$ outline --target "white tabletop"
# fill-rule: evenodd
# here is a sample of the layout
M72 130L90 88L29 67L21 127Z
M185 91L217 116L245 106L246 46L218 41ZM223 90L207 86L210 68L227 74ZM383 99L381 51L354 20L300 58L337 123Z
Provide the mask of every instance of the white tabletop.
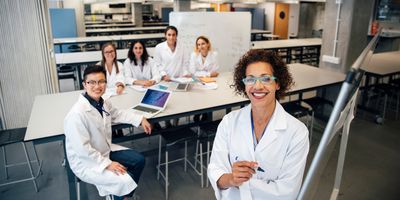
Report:
M155 26L167 26L170 24L167 22L143 22L143 25L147 25L145 26L149 25L150 27L150 25Z
M53 43L56 45L64 44L79 43L100 42L107 42L125 40L129 40L148 39L163 38L165 37L164 33L149 33L145 34L140 34L120 35L103 36L85 37L65 38L58 38L53 40Z
M104 20L102 21L87 21L86 20L85 25L96 24L119 24L132 23L132 21L130 20Z
M400 71L400 51L391 51L393 52L389 52L373 54L370 61L365 68L362 65L362 69L370 73L377 75L383 76L395 73L399 73Z
M25 140L29 140L43 138L60 135L64 132L63 127L63 121L66 115L83 91L72 91L74 92L61 93L37 96L34 102L25 138ZM154 117L160 117L188 112L196 110L245 101L248 99L235 95L229 85L228 80L232 77L230 73L221 74L221 76L217 79L218 85L218 90L209 90L191 89L190 92L174 92L165 110ZM115 96L110 99L114 106L120 109L127 109L139 103L144 94L127 87L127 94ZM204 101L204 99L212 99L212 101ZM215 98L223 96L225 98Z
M35 99L27 128L27 132L25 136L26 141L61 135L63 134L63 120L70 109L77 100L82 91L69 92L36 96ZM192 89L188 92L174 92L165 110L154 117L161 117L203 109L243 102L248 100L243 97L235 95L232 88L228 87L232 82L232 74L228 72L224 72L217 78L218 88L215 90L208 90ZM344 79L345 75L317 68L303 64L290 64L289 69L292 73L296 84L291 90L292 92L340 82ZM127 94L112 97L111 100L114 106L121 109L127 109L137 104L144 94L133 90L127 87Z
M56 60L56 64L70 64L89 63L98 62L102 59L101 55L101 51L85 51L87 52L83 52L63 53L56 53L55 56ZM118 60L127 58L127 54L129 49L117 49L117 58ZM151 47L147 49L149 55L153 55L154 53L154 49L155 48Z
M140 34L122 35L113 35L109 36L112 40L116 41L125 40L133 40L148 39L152 39L165 38L165 34L163 33L150 33L146 34Z
M116 27L133 27L136 25L132 23L128 23L130 24L97 24L85 25L86 29L91 28L101 28Z
M94 42L108 41L112 41L112 37L111 39L110 36L97 36L93 37L82 37L64 38L55 38L53 41L53 42L55 45L60 44L66 44L77 43Z
M86 30L86 33L97 33L114 32L123 32L138 31L155 30L165 30L166 27L164 26L156 26L152 27L141 27L123 28L116 28L98 29L90 29Z
M251 34L271 34L271 31L267 30L255 29L251 29Z
M319 68L299 63L294 63L292 64L288 64L290 71L293 77L295 83L293 87L291 88L290 92L297 91L305 90L307 89L319 87L336 83L341 82L345 79L345 74L342 73Z
M304 39L296 39L278 40L258 41L254 41L253 40L251 49L263 49L282 48L294 47L309 46L317 46L322 44L322 39L320 38L306 38Z

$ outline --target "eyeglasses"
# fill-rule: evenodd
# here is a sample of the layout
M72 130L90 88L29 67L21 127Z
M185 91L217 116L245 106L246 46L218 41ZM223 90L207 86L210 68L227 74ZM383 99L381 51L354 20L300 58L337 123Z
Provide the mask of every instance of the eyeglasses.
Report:
M242 78L242 82L246 85L252 85L256 84L257 80L258 81L264 85L268 85L272 83L272 81L277 79L276 77L269 75L263 75L265 76L258 77L254 77L250 76L243 79Z
M88 81L86 82L89 86L93 87L97 85L102 86L103 86L108 82L105 80L101 80L97 81L93 80Z

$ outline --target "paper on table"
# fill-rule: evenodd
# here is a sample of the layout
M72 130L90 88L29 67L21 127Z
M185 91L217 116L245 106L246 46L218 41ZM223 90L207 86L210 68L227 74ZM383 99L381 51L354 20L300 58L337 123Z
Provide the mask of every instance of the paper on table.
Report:
M192 78L183 77L180 77L176 78L171 78L172 81L180 83L188 83L192 82Z
M107 88L106 91L102 96L103 99L105 100L111 98L113 96L117 96L118 94L116 92L116 88ZM128 93L124 90L122 94L120 95L124 94L126 94Z
M209 83L202 83L204 84L198 83L194 84L192 88L195 89L210 90L214 90L218 88L218 84L216 82L213 82Z
M146 91L148 89L143 87L144 86L138 85L132 85L130 86L129 87L137 91L142 92Z

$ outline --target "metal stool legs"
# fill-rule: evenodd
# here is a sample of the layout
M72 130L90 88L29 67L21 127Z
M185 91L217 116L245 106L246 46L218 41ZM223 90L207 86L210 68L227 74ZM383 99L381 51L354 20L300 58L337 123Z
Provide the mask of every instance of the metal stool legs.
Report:
M26 146L25 142L21 142L25 156L26 162L12 164L8 164L7 162L6 155L5 147L3 146L2 145L3 153L4 163L6 179L8 179L8 172L7 168L13 166L27 164L28 168L29 168L30 176L29 178L13 181L1 184L0 185L1 186L3 186L21 182L28 181L33 181L34 187L36 192L38 192L38 187L36 182L36 178L38 177L41 172L41 169L42 165L38 158L36 150L34 145L33 144L34 155L36 160L30 160L30 159ZM35 175L33 170L32 163L33 162L37 162L38 166L37 174Z

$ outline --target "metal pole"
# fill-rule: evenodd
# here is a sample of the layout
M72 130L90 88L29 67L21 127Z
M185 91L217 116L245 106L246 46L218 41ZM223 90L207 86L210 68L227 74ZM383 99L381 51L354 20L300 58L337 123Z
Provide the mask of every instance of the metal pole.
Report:
M352 85L348 82L344 82L342 86L337 100L332 112L331 116L325 129L322 138L310 167L299 194L297 198L300 200L305 199L305 196L312 182L315 177L315 174L319 166L321 160L325 153L327 147L329 143L329 139L331 138L331 134L335 134L332 132L337 121L347 98L348 94L352 89ZM349 78L349 76L345 79Z

